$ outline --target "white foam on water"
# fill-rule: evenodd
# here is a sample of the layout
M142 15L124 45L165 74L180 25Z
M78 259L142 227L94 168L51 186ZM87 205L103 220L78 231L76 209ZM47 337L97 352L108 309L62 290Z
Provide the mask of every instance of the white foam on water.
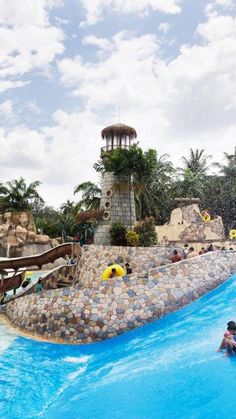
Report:
M67 356L69 357L64 358L64 361L69 363L82 364L87 363L91 358L91 356L86 356L86 355L84 356L77 357L73 357Z
M10 332L9 331L4 325L0 324L0 354L1 354L8 349L8 348L16 338L17 337L14 333Z
M85 371L86 371L87 368L85 367L80 367L79 369L73 372L68 375L68 379L71 381L74 380Z

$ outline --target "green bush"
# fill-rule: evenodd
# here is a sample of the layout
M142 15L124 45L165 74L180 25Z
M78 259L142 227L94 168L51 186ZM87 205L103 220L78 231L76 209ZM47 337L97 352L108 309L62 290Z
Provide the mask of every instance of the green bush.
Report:
M134 231L138 234L139 238L139 246L147 247L150 246L154 246L157 242L157 238L154 219L153 217L147 217L142 221L141 221L134 227Z
M127 245L130 246L137 247L139 244L139 236L136 232L132 230L128 230L126 233L126 235Z
M112 223L110 231L109 230L111 237L111 244L114 245L121 246L125 246L127 245L126 234L127 230L124 224L120 221L117 221Z

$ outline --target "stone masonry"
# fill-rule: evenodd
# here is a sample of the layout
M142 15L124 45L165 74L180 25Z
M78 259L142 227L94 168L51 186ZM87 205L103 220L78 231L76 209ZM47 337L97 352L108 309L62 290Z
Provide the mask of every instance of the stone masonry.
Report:
M110 236L109 231L112 223L120 220L128 227L134 226L136 222L136 218L134 196L133 188L130 184L129 177L124 175L116 176L112 173L105 173L102 185L102 194L100 208L104 208L105 210L102 221L101 219L95 232L94 241L96 245L110 245Z
M193 301L225 281L232 273L236 272L236 252L230 251L215 251L176 263L158 267L149 270L148 277L140 277L136 274L119 278L113 278L106 281L97 281L85 287L78 285L68 288L45 291L39 294L33 294L11 302L6 307L6 315L15 326L28 333L46 339L70 343L90 343L114 337L126 331L133 329L173 311Z

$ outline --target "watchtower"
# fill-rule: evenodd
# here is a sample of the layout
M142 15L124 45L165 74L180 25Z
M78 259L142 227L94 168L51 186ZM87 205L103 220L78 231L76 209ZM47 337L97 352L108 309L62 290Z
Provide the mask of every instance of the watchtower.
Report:
M98 245L110 245L110 235L109 231L113 222L120 221L130 228L134 226L136 222L136 217L134 195L132 180L128 175L124 174L116 175L111 172L105 172L102 183L102 191L100 208L104 210L103 219L99 221L99 223L95 231L94 239L94 243ZM101 148L101 157L102 159L105 153L110 153L115 149L119 148L124 149L129 149L133 142L138 137L135 129L126 125L119 123L104 128L101 133L102 139L106 141L106 145Z

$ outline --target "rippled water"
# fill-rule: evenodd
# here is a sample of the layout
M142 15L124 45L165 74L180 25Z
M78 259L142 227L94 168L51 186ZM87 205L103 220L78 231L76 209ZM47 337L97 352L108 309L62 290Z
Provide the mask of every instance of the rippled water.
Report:
M1 367L0 384L0 417L12 419L16 418L97 419L119 418L124 419L205 418L203 419L236 417L236 403L234 393L236 386L236 357L227 358L221 353L216 353L216 349L219 344L227 322L236 318L236 275L222 286L183 309L149 325L114 339L102 343L85 346L58 345L39 342L15 336L7 331L4 326L0 326L0 363Z

